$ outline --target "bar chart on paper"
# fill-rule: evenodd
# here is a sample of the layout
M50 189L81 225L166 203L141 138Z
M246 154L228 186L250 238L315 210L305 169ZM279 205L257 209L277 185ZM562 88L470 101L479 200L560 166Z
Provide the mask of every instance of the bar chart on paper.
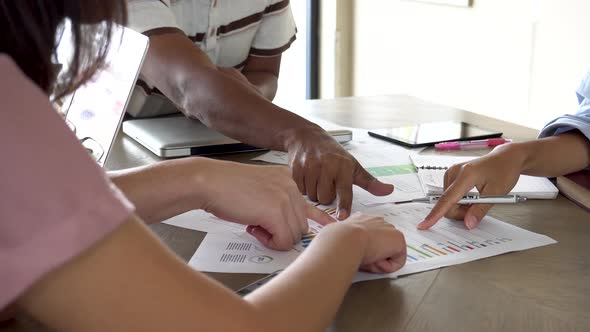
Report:
M311 220L308 220L309 230L308 234L302 236L302 238L300 242L294 246L293 250L298 251L296 252L301 252L307 248L311 243L314 238L318 235L321 230L323 226ZM327 208L326 212L331 215L335 214L336 208ZM331 213L327 211L334 211Z
M429 230L425 231L417 231L417 226L431 210L431 205L413 203L401 205L387 205L367 210L366 214L381 215L404 234L407 247L407 261L403 269L389 276L394 277L477 260L509 252L524 250L556 243L556 241L546 236L528 231L488 216L484 218L476 229L468 230L462 222L449 220L444 218ZM357 276L356 281L373 279L378 278L372 275L362 273Z
M485 224L477 229L469 231L463 226L461 222L451 221L441 222L433 231L416 231L417 224L422 220L416 216L428 211L428 207L416 206L384 213L384 216L405 234L407 245L407 256L408 262L414 262L426 260L438 257L450 256L468 252L479 249L502 245L514 241L504 232L496 232Z

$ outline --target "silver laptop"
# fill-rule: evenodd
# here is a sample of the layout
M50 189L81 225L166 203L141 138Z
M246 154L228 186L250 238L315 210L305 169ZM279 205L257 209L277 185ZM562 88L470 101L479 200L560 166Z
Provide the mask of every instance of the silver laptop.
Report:
M239 142L209 128L197 120L187 118L183 115L172 115L163 117L128 120L123 123L123 132L158 156L164 158L184 157L194 155L211 155L242 152L260 151L264 149ZM345 143L352 140L352 132L347 130L328 131L338 142Z
M85 84L64 100L62 108L68 124L75 132L77 136L96 162L103 167L111 150L131 96L132 91L141 69L148 48L149 38L128 28L120 27L113 34L109 52L107 56L107 68L96 74L92 81ZM71 43L67 43L71 37L65 33L58 48L58 59L60 63L67 64L72 52Z

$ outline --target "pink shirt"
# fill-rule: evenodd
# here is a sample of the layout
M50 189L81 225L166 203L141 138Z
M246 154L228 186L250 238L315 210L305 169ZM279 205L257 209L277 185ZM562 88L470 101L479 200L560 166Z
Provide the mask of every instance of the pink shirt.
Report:
M57 112L51 107L46 94L24 75L10 57L0 53L0 310L15 300L44 275L78 255L121 225L132 213L133 207L108 179L103 171L91 158Z

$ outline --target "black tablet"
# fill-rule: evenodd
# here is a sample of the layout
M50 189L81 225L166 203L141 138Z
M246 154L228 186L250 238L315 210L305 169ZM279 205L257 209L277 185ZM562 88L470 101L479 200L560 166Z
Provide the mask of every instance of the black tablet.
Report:
M437 143L452 141L462 141L483 139L501 137L503 133L464 122L456 122L449 121L445 122L435 122L391 128L371 130L367 133L371 136L404 146L412 148L431 146Z

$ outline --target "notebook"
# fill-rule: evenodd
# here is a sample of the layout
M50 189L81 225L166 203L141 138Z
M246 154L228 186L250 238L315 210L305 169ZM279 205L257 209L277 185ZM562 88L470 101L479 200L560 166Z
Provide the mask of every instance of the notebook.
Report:
M470 156L468 157L460 156L414 155L410 157L416 169L423 189L426 195L441 195L444 189L444 174L447 169L453 165L469 161L479 157ZM509 194L519 195L531 199L555 199L558 194L558 189L548 178L521 175L517 183ZM470 193L477 193L477 189L474 187Z
M575 173L557 177L557 181L556 184L561 193L566 197L579 206L590 212L590 170L583 170Z

